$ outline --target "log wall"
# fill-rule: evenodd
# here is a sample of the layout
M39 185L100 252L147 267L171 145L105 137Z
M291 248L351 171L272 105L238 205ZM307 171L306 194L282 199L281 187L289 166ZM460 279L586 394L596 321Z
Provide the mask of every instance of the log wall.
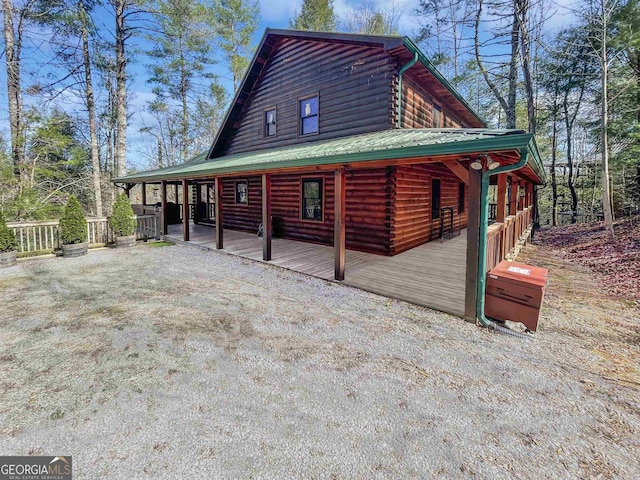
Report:
M465 228L467 223L468 191L465 187L464 213L458 216L459 188L460 180L443 164L417 165L346 171L346 246L350 249L386 255L393 255L430 241L433 226L439 229L439 220L432 222L431 213L431 179L436 178L441 179L441 207L454 207L454 229ZM304 175L294 174L272 174L272 216L285 238L329 245L333 245L334 211L334 177L333 172ZM224 227L254 233L261 222L262 200L261 177L256 176L223 179L223 211ZM324 186L323 221L319 222L301 220L301 178L322 178ZM249 183L249 205L235 205L235 180L247 179Z
M397 72L394 58L380 47L289 39L281 39L266 62L265 66L224 145L215 147L225 155L265 149L377 131L391 128L393 101L392 82ZM319 133L300 136L298 123L299 119L298 105L299 97L319 94ZM276 107L276 135L269 137L264 136L264 110Z
M257 233L258 227L262 220L262 185L260 176L247 177L227 178L222 179L222 187L223 209L222 213L223 221L223 227L253 233ZM235 205L235 184L237 180L248 180L248 205Z
M441 179L441 207L454 207L454 229L465 228L467 223L468 197L468 188L465 187L465 200L463 213L459 216L458 207L460 179L445 166L441 164L423 164L425 165L399 166L395 168L394 179L395 186L393 219L391 229L390 254L397 254L429 241L432 235L432 227L439 229L439 220L432 221L431 200L431 179Z
M460 128L462 123L454 113L448 108L447 104L437 99L437 97L429 87L424 79L420 80L409 70L403 76L402 83L403 97L402 128L434 128L433 121L433 107L434 103L441 108L441 118L439 127L446 128Z
M284 238L333 245L333 239L334 177L333 172L303 175L272 175L272 215L274 219L274 224L281 224ZM301 177L310 178L322 178L324 191L323 212L323 222L301 220Z

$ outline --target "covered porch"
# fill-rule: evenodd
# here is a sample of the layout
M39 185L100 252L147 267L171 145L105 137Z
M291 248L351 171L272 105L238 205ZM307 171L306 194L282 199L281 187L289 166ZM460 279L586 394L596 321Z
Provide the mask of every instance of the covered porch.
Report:
M391 257L346 249L345 274L341 283L379 294L462 316L465 314L466 234L466 228L459 235L447 240L427 243ZM254 234L225 229L223 252L333 281L335 272L335 249L330 246L278 238L272 238L271 260L263 261L263 240ZM215 228L191 223L189 227L189 242L184 242L183 225L169 225L165 238L175 242L182 242L209 249L216 249Z

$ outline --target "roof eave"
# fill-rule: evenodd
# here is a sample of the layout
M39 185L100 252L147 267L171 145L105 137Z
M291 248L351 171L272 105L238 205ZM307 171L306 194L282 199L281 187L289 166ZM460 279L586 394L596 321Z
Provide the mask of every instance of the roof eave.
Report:
M406 48L413 54L417 53L420 61L423 65L453 96L485 127L487 127L487 123L449 82L437 69L409 37L404 37L403 42Z
M546 173L537 145L534 134L529 134L531 138L530 139L527 146L530 153L530 160L529 162L534 172L537 176L541 184L546 184Z
M408 158L477 153L488 153L494 151L507 151L528 148L531 154L529 164L543 184L545 176L537 147L531 133L523 133L496 136L496 137L463 141L395 148L351 153L322 157L303 158L274 163L252 164L235 167L226 167L194 169L172 174L172 173L149 176L142 175L138 176L134 175L113 180L121 182L155 182L165 180L179 180L235 173L276 171L294 168L356 163L364 163L383 160L398 160L404 158Z
M250 62L248 67L245 72L242 81L236 90L223 119L211 145L207 153L207 158L211 158L220 136L224 129L228 121L234 106L238 100L240 95L244 90L248 78L253 68L256 64L256 61L263 49L267 37L271 30L266 28Z

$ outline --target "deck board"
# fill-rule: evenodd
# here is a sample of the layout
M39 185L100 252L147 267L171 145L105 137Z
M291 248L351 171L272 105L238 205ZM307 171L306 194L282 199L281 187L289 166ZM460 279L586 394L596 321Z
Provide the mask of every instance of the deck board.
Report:
M391 257L350 250L346 251L346 277L342 283L375 293L459 315L464 315L466 254L466 229L462 234L441 243L437 241L428 243ZM334 249L329 246L278 238L272 238L272 260L268 263L328 280L334 280ZM262 240L253 234L229 230L224 230L224 252L262 262ZM213 227L202 225L190 225L190 244L215 250L215 233ZM167 239L182 242L182 225L170 225Z

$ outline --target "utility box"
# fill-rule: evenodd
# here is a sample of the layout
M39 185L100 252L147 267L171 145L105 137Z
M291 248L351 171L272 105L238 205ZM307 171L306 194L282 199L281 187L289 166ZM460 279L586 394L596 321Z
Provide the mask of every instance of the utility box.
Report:
M523 323L529 331L536 332L545 290L548 280L548 269L514 262L503 261L487 274L485 305L485 315L493 319Z

